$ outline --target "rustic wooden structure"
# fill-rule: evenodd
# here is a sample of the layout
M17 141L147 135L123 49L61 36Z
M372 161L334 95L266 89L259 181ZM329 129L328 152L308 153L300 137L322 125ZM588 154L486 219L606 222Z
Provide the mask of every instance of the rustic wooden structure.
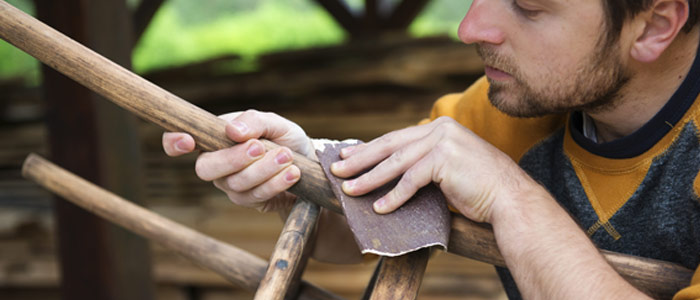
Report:
M150 83L6 4L0 0L0 36L12 44L36 57L45 63L129 110L170 130L185 131L193 135L203 149L212 150L232 145L230 141L220 133L224 125L218 118ZM688 283L692 271L669 263L614 253L604 252L605 256L618 271L635 286L655 297L666 298ZM503 265L503 259L498 252L492 232L485 226L471 222L462 217L455 215L453 219L453 226L450 251L461 255L478 259L497 265ZM340 212L339 206L333 197L319 166L298 154L295 160L305 175L303 180L292 189L304 199L313 202L333 211ZM277 146L267 141L266 146L272 148ZM386 271L380 269L379 274Z
M90 180L121 194L133 201L142 202L139 191L133 188L140 180L138 171L140 155L135 117L104 100L97 94L83 87L61 74L45 66L42 72L51 155L55 161ZM147 241L84 210L66 201L58 199L54 203L54 213L60 238L58 242L61 265L61 293L65 299L154 299L154 289L151 278L151 264ZM132 45L131 30L126 3L118 0L86 1L65 0L61 1L35 0L38 17L60 30L102 53L116 63L129 68Z

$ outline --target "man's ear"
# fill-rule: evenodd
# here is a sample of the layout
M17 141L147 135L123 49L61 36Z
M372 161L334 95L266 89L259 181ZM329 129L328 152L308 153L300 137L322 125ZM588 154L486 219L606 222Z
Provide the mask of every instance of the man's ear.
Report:
M659 58L676 37L685 24L688 18L689 9L687 0L655 0L651 8L646 11L639 14L632 22L642 27L630 50L631 56L638 61L643 62L652 62Z

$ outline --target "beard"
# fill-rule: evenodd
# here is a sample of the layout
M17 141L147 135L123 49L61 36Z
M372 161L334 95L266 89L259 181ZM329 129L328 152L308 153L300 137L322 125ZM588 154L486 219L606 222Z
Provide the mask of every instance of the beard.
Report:
M497 68L513 76L514 80L510 82L502 82L489 80L490 85L488 95L489 99L494 106L504 113L514 117L538 117L550 114L565 113L575 111L585 111L589 113L600 112L615 108L619 101L619 92L629 80L630 76L625 70L620 58L618 45L608 45L600 43L596 48L571 75L565 78L538 78L534 80L545 84L543 88L537 89L525 79L522 73L509 58L500 55L492 48L481 44L477 45L478 53L487 65ZM510 93L513 100L507 101Z

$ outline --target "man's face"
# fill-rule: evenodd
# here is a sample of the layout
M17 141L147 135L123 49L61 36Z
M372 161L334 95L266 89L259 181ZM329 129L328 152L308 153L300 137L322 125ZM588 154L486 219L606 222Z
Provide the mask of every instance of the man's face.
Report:
M475 0L460 27L460 38L466 43L477 43L478 50L486 65L485 72L490 83L489 98L494 105L507 114L520 117L534 117L546 114L582 110L590 112L602 111L614 107L618 92L625 84L629 78L622 60L619 43L605 44L604 12L601 1L552 0Z

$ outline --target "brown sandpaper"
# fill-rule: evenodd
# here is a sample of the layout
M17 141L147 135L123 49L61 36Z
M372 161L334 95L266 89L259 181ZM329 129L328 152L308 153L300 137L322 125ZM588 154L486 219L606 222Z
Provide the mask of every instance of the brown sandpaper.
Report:
M450 215L445 198L437 186L431 184L421 189L401 207L390 214L382 215L375 213L372 206L375 201L390 191L398 183L397 179L365 195L357 197L348 196L342 191L341 184L345 180L334 176L330 171L330 164L340 159L340 149L353 145L346 143L334 144L326 144L324 151L317 151L317 155L334 193L341 203L349 225L363 253L371 253L384 256L397 256L427 247L436 246L447 248L450 230Z

